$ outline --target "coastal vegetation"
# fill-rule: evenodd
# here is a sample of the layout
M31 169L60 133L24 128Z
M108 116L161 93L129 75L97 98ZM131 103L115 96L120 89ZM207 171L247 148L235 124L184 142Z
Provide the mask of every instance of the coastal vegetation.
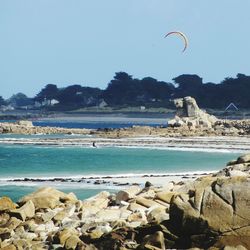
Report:
M209 82L205 83L199 75L185 74L173 78L173 82L168 82L160 81L151 77L147 77L140 79L135 78L125 72L117 72L112 80L108 84L104 90L98 88L83 86L76 84L63 88L59 88L54 84L48 84L43 88L35 96L31 98L22 93L17 93L10 98L5 100L0 95L0 106L10 105L16 109L36 109L64 111L95 107L103 108L108 107L123 109L134 107L140 107L141 109L160 108L173 108L171 100L177 98L188 96L194 97L200 107L205 108L220 109L224 110L230 103L234 103L239 109L246 109L250 108L250 99L248 93L250 86L250 76L238 73L236 77L227 77L219 83L215 83Z

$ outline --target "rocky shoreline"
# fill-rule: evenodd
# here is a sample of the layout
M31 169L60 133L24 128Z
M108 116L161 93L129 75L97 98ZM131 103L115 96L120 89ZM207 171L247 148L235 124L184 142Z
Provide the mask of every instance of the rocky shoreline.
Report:
M66 194L49 187L40 188L35 192L22 198L16 203L7 197L0 197L0 247L5 250L26 249L84 249L88 250L103 249L118 249L122 250L131 249L198 249L250 249L250 177L250 154L242 156L235 160L228 163L224 169L216 173L200 177L194 180L188 180L176 182L169 182L162 186L155 186L147 181L142 189L139 185L133 185L115 194L111 194L107 192L102 192L95 196L84 201L78 200L73 193Z
M88 129L72 129L56 127L49 127L33 126L33 123L30 121L18 121L16 122L8 122L0 123L0 134L22 134L26 135L39 134L81 134L85 135L90 133L92 131Z
M13 134L73 134L92 135L103 138L123 138L143 136L158 137L181 137L204 136L250 136L250 120L224 120L218 119L214 116L208 114L199 108L194 98L190 97L185 97L183 98L175 99L174 101L176 108L176 113L175 118L168 121L168 127L133 126L128 128L112 129L72 129L53 127L47 127L33 126L32 121L19 121L15 123L0 123L0 134L12 133Z

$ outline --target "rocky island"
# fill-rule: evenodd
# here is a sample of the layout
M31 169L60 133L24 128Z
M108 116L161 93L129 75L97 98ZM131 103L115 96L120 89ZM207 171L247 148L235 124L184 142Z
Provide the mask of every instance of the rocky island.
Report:
M228 163L226 167L217 173L197 178L193 181L169 182L162 186L155 186L146 181L144 188L132 186L115 194L107 192L102 192L95 196L86 200L80 200L72 193L67 194L49 187L44 187L22 198L16 204L8 197L0 197L0 245L2 250L31 249L35 250L50 249L73 249L98 250L117 249L121 250L132 249L146 249L150 250L177 249L249 249L250 245L250 165L250 153Z

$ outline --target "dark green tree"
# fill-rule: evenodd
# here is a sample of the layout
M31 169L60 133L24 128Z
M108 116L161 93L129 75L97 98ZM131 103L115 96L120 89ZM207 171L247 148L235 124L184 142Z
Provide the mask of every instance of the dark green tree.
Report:
M32 98L27 97L25 94L21 93L17 93L17 94L11 96L8 101L10 104L16 107L26 106L31 105L33 105L34 102Z
M59 91L57 87L57 85L51 84L47 84L36 96L36 97L34 98L36 102L37 101L41 102L45 100L49 100L51 101L53 99L57 99L58 91Z
M5 105L6 105L6 102L2 96L0 96L0 106Z

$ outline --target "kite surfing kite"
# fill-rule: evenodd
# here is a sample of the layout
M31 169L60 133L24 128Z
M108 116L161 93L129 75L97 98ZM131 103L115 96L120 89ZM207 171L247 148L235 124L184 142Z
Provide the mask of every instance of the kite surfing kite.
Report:
M165 38L169 36L170 35L175 34L173 35L178 35L182 37L184 41L184 49L181 51L184 52L185 51L188 45L188 40L185 34L179 31L174 31L167 33L165 36Z

